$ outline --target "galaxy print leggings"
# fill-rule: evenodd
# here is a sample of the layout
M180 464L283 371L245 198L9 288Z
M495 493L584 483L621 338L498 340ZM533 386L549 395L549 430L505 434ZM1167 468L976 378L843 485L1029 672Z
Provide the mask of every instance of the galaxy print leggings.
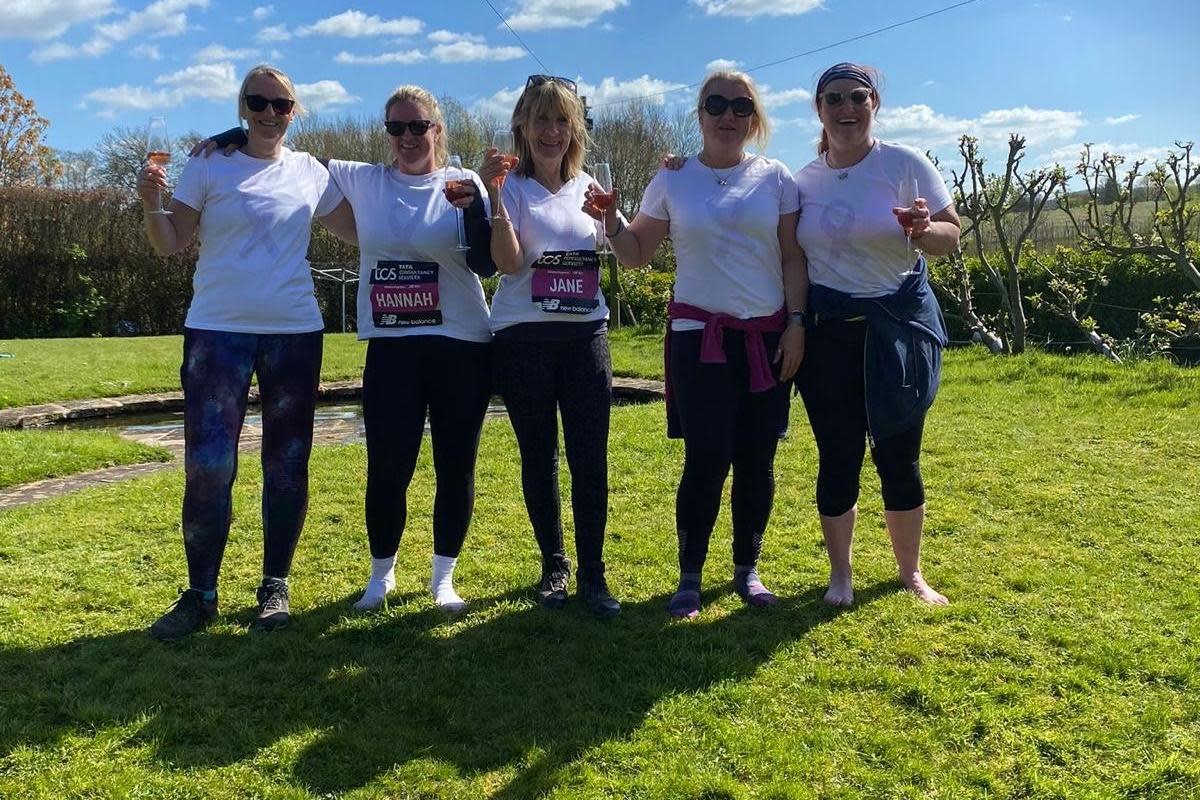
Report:
M262 516L264 532L263 576L287 577L307 510L309 460L323 343L322 332L298 334L248 334L185 328L181 378L185 401L185 487L183 507L183 532L191 589L215 590L232 519L232 489L237 471L238 449L252 373L257 375L262 403L262 463L263 473Z

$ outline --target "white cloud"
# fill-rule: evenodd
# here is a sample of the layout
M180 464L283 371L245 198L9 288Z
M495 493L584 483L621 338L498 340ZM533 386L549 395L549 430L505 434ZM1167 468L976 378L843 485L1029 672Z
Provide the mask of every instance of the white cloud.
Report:
M1119 125L1134 121L1140 118L1141 114L1127 114L1119 116L1105 118L1104 122L1108 125Z
M409 17L386 20L374 15L369 16L359 11L351 9L340 14L320 20L312 25L297 29L297 35L302 36L316 35L351 38L382 35L411 35L420 33L425 25L421 20Z
M1073 19L1072 15L1068 14L1062 16L1062 20L1065 22L1070 23Z
M491 46L466 40L462 40L448 44L438 44L433 47L431 54L435 59L443 63L458 63L488 61L504 61L522 58L527 54L521 47L513 46Z
M345 105L352 105L359 102L361 98L351 95L338 80L323 80L308 84L296 84L297 97L309 110L314 112Z
M187 10L192 7L207 8L210 0L157 0L140 11L132 12L112 22L95 25L95 34L87 41L76 49L58 42L31 54L32 59L39 62L78 57L96 57L107 53L116 44L134 37L161 38L180 35L186 31L188 26Z
M415 48L407 51L386 53L372 56L360 56L343 51L338 53L334 59L335 63L366 65L407 64L419 62L424 60L428 57Z
M594 107L621 102L636 98L639 98L656 105L665 103L667 93L674 89L681 88L682 84L674 83L652 78L646 74L637 78L622 82L610 77L605 77L598 86L579 81L579 94L587 96L590 104Z
M475 109L483 113L504 117L510 115L524 87L520 86L514 89L502 89L491 96L478 101L475 105Z
M278 25L268 26L260 30L256 36L257 41L268 43L273 42L280 42L289 40L293 36L288 31L286 25L280 24Z
M165 108L174 104L173 92L163 90L156 90L122 84L120 86L93 90L85 95L85 99L107 107L100 115L110 118L115 110L140 110L144 111Z
M274 11L273 5L255 7L251 13L251 18L256 21L261 21L272 15Z
M1149 164L1165 158L1170 148L1146 146L1136 143L1122 143L1100 142L1091 144L1091 152L1094 158L1107 153L1125 156L1124 168L1129 168L1136 160L1144 160ZM1035 160L1040 164L1047 165L1053 163L1061 164L1071 170L1078 163L1084 146L1081 141L1056 148L1040 156Z
M711 72L721 70L733 70L739 68L743 63L739 61L726 59L716 59L709 62L705 66L705 72Z
M133 56L150 60L162 60L162 54L158 45L143 44L135 47L130 51Z
M259 51L251 48L241 49L231 49L219 44L213 43L192 54L192 61L199 63L209 63L223 61L233 61L257 57Z
M956 143L961 135L969 134L977 137L984 148L1000 146L1006 143L1010 133L1019 133L1032 142L1060 141L1072 138L1087 123L1081 112L1050 109L1035 109L1028 107L992 110L970 119L940 114L924 103L910 106L890 108L886 106L882 109L877 120L879 131L884 137L910 144L922 150Z
M786 90L776 91L767 86L762 86L761 96L763 104L768 109L781 107L807 101L812 98L812 93L803 88L795 88Z
M112 0L18 0L0 5L0 38L47 40L58 36L74 25L104 16L113 10Z
M776 16L799 15L822 7L824 0L690 0L693 4L701 8L708 15L731 16L749 18L761 16Z
M937 84L936 80L930 79L925 81L920 85L923 87L929 87Z
M446 30L437 30L428 35L429 40L439 44L447 44L460 41L466 41L480 43L485 42L485 37L475 34L457 33Z
M508 19L509 26L516 30L536 30L588 26L601 16L618 8L628 5L629 0L521 0L517 9Z
M72 58L77 55L77 48L62 42L54 42L34 50L30 55L30 59L36 63L44 63L52 61Z
M232 63L224 63L198 64L156 78L155 83L160 86L174 87L179 99L196 98L218 101L236 98L239 84Z

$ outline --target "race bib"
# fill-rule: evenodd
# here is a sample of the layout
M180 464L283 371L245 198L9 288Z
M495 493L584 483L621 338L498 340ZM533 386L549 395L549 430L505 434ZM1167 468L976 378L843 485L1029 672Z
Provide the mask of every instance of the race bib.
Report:
M369 292L373 322L376 328L396 328L442 324L438 281L439 264L435 262L379 261L370 273Z
M596 250L574 250L570 251L546 251L532 265L531 299L533 303L540 306L543 311L573 314L587 314L598 309L599 275L600 262Z

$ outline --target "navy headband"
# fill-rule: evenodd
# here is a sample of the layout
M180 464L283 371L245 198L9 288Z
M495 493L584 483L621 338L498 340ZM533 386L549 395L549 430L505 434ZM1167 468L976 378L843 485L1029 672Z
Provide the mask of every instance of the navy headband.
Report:
M873 79L865 70L855 64L846 62L833 65L821 75L817 85L817 95L821 94L827 84L838 79L849 79L854 80L873 90L876 89Z

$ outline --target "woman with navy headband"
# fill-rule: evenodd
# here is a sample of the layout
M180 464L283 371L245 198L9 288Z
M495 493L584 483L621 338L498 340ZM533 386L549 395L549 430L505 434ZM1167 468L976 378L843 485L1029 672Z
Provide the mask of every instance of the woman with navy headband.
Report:
M959 220L944 182L930 160L914 148L875 139L871 128L881 102L878 71L858 64L841 63L827 69L818 80L814 101L823 128L817 158L794 174L801 198L797 238L808 259L810 320L806 356L796 378L818 446L817 506L832 568L826 603L845 607L853 602L851 552L862 464L867 443L881 481L886 523L903 585L926 603L944 606L948 599L930 587L921 574L919 554L926 501L918 459L925 417L939 386L941 351L947 341L942 315L929 285L924 255L945 255L954 249L959 239Z
M804 312L807 287L804 257L796 242L797 190L784 164L744 150L748 141L764 147L770 131L755 85L745 72L719 71L708 75L698 95L697 112L703 143L700 153L676 170L661 170L647 187L637 217L627 226L611 205L605 213L592 204L584 209L604 222L608 239L623 265L645 265L668 234L674 243L678 264L666 343L668 436L685 440L684 465L675 503L681 581L667 608L674 617L693 618L701 611L701 575L726 480L731 470L733 588L750 607L766 607L778 601L759 579L756 568L774 496L773 464L778 441L787 426L790 381L804 356Z

